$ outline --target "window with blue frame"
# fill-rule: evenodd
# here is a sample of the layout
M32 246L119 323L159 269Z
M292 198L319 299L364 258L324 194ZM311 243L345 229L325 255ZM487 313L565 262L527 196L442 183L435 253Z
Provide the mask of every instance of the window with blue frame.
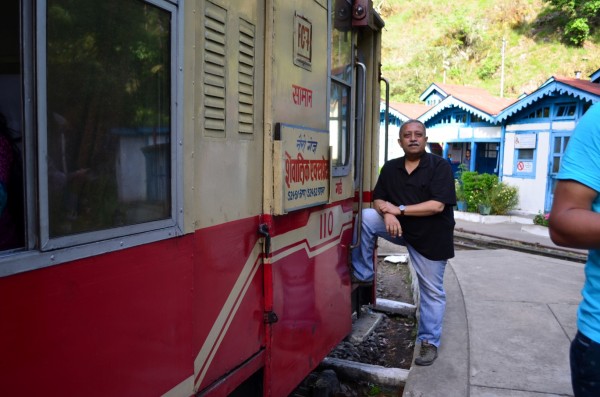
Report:
M559 103L555 105L556 109L555 118L558 119L574 119L576 114L577 105L573 102L569 103Z
M525 119L540 119L549 118L550 116L550 106L540 106L540 107L533 110L528 114L523 118Z
M472 116L471 114L471 123L481 123L486 121L481 117L477 115L473 114Z
M521 133L515 135L515 146L514 169L514 175L520 177L527 178L531 178L535 177L536 142L537 134L533 133Z
M465 112L458 112L453 114L453 122L459 124L466 124L467 122L467 113Z

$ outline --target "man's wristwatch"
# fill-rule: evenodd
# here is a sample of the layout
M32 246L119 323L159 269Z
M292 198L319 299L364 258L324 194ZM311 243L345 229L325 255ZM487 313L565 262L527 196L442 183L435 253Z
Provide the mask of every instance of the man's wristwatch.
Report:
M404 216L405 214L405 209L406 209L405 205L401 205L398 207L400 211L400 216Z

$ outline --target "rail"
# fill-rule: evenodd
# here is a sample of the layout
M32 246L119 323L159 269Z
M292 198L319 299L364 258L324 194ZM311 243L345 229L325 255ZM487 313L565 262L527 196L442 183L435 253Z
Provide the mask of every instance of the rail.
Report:
M534 243L529 243L521 241L505 239L478 233L468 233L455 230L454 235L454 242L455 248L460 249L482 250L483 249L506 249L559 259L582 263L585 263L587 259L587 254L563 249L549 247Z

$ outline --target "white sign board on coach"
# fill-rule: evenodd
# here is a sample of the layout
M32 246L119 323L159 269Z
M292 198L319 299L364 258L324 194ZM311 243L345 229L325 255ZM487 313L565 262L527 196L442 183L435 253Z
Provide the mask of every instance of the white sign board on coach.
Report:
M281 182L281 201L283 213L328 202L329 196L329 131L311 129L299 126L280 124L279 128L281 165L277 171Z

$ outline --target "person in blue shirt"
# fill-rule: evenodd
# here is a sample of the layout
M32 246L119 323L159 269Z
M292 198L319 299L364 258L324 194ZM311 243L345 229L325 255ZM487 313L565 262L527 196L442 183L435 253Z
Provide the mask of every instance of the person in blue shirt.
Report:
M577 323L578 331L571 344L570 359L572 383L575 397L600 397L600 194L600 103L591 107L580 120L572 136L562 159L549 220L549 230L552 241L557 245L590 250L585 268L585 281L582 291L582 300L578 309Z

